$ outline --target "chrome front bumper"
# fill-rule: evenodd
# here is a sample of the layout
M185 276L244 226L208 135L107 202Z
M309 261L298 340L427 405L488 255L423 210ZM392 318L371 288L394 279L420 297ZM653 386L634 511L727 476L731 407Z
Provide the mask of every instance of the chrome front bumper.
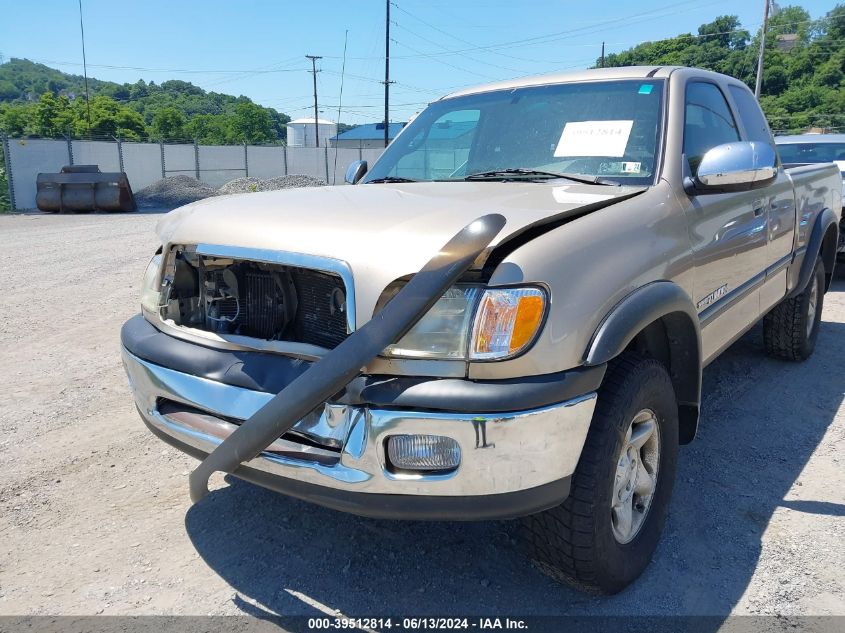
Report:
M380 409L328 403L318 420L303 421L292 430L336 446L334 460L326 460L323 449L281 440L282 447L298 449L297 458L268 450L244 464L246 471L264 475L257 482L267 486L268 477L281 478L342 493L363 493L367 496L399 495L412 500L415 496L445 498L498 496L527 491L567 479L577 465L593 413L596 396L594 392L562 403L533 410L508 413L478 414ZM211 452L236 426L221 418L212 426L187 424L159 406L162 401L178 402L219 417L244 421L274 396L268 393L254 391L175 371L140 359L123 348L123 360L140 414L155 433L193 454ZM385 454L386 437L397 434L430 434L451 437L459 443L462 457L458 469L445 474L398 474L389 470ZM336 508L340 504L323 503Z

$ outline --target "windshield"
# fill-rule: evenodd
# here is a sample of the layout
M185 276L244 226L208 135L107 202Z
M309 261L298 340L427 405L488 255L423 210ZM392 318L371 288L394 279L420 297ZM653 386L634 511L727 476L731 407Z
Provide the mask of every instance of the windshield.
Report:
M529 87L475 94L442 100L428 107L404 129L367 174L365 182L387 179L432 180L462 180L474 174L515 169L587 175L622 184L653 184L658 155L658 136L661 125L664 84L662 80L626 80L620 81L587 82ZM531 178L531 173L508 176Z
M845 171L845 143L823 142L809 142L807 143L793 143L778 145L778 151L782 162L786 164L797 164L818 163L837 162L841 171Z

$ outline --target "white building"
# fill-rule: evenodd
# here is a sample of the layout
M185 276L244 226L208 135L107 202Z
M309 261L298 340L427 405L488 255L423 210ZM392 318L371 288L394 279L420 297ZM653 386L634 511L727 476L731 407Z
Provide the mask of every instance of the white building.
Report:
M329 140L337 135L337 124L329 120L321 119L317 119L317 125L315 130L314 118L300 118L287 123L287 144L291 147L317 147L315 133L319 135L319 146L324 147L329 145Z

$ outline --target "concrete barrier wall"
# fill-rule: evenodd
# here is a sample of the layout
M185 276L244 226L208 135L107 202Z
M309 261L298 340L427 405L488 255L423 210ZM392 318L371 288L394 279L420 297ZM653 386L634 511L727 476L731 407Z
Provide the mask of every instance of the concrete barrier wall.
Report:
M148 143L122 143L124 169L128 175L133 191L137 191L157 181L162 178L161 149L158 144Z
M8 139L11 189L14 209L21 210L35 208L36 178L38 173L57 173L66 164L96 164L103 172L119 171L121 163L135 192L161 179L162 174L196 176L198 167L200 180L217 187L233 179L247 176L265 179L291 174L307 175L334 184L343 184L346 170L351 162L364 158L371 164L382 153L383 149L315 148L272 146L211 146L187 144L169 144L76 140Z
M7 176L11 184L12 198L12 205L14 209L27 209L35 207L36 185L36 178L38 173L59 171L63 165L69 164L70 159L68 143L64 141L46 140L8 139L10 172Z

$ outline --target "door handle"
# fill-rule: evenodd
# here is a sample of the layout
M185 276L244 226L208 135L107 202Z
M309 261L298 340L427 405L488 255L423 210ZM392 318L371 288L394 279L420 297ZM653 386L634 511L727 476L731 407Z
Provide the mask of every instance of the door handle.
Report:
M769 205L767 200L763 199L757 199L752 202L753 209L753 213L755 217L761 217L766 211Z

